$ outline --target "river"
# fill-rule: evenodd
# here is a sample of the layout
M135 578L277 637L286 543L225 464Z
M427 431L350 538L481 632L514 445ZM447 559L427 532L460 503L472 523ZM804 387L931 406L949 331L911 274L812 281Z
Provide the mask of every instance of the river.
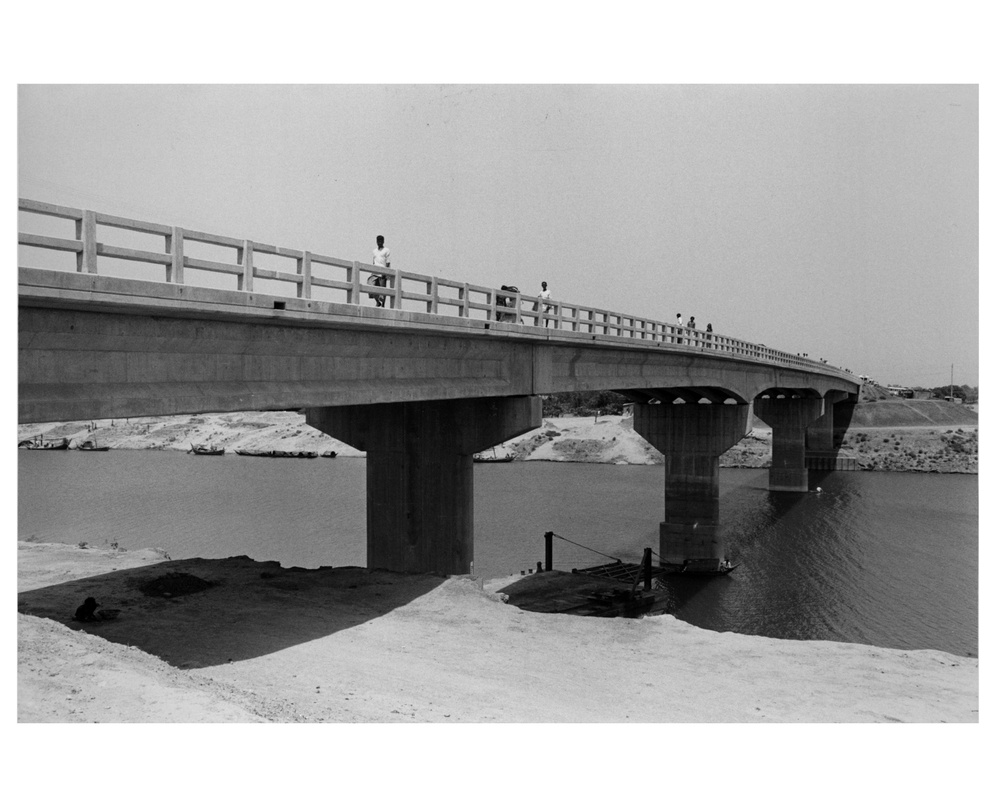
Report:
M767 491L767 470L722 469L720 516L729 557L741 567L727 578L704 581L672 580L668 611L691 624L710 629L782 638L833 640L905 649L929 648L978 657L978 477L912 473L836 472L814 479L823 492L785 496ZM174 558L247 556L301 567L365 565L365 463L363 459L284 460L234 456L198 457L174 451L18 452L18 539L104 546L115 542L127 549L160 547ZM645 546L657 550L658 524L663 518L663 467L531 462L476 466L475 574L491 578L530 568L543 558L543 533L548 530L611 556L638 561ZM593 552L556 540L554 566L560 570L595 565L607 560Z

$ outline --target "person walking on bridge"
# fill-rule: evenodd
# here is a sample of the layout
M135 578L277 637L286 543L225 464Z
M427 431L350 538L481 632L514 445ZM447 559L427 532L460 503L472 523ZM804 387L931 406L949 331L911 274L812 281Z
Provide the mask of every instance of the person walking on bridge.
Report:
M384 238L381 234L376 237L377 248L373 251L373 257L372 264L379 267L390 268L390 249L384 246ZM371 276L370 283L376 286L387 286L388 277L384 274ZM385 299L385 295L376 295L369 293L369 297L374 298L376 302L376 307L384 307Z

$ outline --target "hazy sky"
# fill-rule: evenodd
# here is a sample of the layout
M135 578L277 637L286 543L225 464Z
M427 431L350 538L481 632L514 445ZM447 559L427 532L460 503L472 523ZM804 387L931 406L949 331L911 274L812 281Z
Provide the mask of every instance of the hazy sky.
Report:
M728 335L827 360L887 383L947 385L953 363L956 383L978 384L978 88L974 85L362 85L21 85L18 94L18 192L20 196L368 261L378 232L386 236L394 267L487 285L513 284L533 295L546 279L555 298L670 321L679 312Z

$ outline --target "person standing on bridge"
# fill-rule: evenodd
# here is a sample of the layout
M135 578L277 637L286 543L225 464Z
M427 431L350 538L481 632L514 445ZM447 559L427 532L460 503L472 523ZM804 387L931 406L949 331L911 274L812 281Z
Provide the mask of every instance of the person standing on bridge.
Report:
M376 237L377 248L373 251L373 258L372 263L379 267L390 268L390 250L384 246L384 238L381 234ZM387 286L388 277L384 274L373 276L369 282L376 286ZM369 293L369 297L374 298L376 302L376 307L384 307L385 299L385 295L376 295Z
M544 313L547 314L552 311L552 307L547 303L550 299L550 292L546 281L541 281L541 289L538 295L544 304ZM544 325L547 329L549 320L545 317L544 321Z

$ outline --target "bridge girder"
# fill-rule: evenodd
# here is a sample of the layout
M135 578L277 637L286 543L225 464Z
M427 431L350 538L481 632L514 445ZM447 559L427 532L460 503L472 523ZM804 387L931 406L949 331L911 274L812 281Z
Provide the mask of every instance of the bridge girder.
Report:
M857 393L853 377L837 369L783 366L715 351L649 341L552 330L487 331L481 321L348 305L304 302L297 308L274 309L272 296L50 271L19 270L19 423L310 407L507 396L528 396L577 391L617 390L635 398L750 402L764 392Z

